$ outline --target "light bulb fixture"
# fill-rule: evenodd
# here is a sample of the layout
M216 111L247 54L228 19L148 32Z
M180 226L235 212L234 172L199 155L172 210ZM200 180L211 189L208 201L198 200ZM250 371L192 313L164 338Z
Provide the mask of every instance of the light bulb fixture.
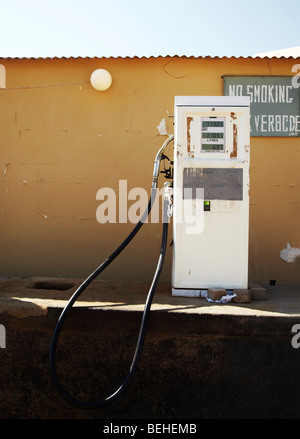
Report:
M106 90L111 86L112 80L111 74L106 70L104 69L96 69L91 75L90 80L91 84L94 88L95 89L99 91L104 91Z

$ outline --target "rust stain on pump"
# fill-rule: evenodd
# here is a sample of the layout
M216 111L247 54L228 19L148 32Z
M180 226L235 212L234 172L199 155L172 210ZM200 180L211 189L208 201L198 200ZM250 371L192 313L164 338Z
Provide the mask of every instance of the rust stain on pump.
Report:
M230 158L236 158L237 156L237 125L235 124L233 124L233 149L230 155Z
M187 152L189 156L190 154L190 140L191 142L190 128L191 122L195 119L192 117L187 117Z

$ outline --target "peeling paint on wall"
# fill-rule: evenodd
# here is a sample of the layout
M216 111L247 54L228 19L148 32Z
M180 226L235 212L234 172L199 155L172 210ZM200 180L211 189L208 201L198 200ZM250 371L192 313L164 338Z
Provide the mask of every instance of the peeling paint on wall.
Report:
M168 135L167 131L166 122L164 118L160 121L160 122L158 126L157 127L159 134L163 136Z
M7 172L7 168L9 164L10 166L10 163L6 162L4 163L5 167L4 165L3 177L5 177Z
M6 88L6 73L5 66L0 64L0 88Z
M289 263L294 263L297 257L300 257L300 248L297 248L291 247L290 243L287 243L287 245L286 249L281 250L280 255L280 257L284 260Z

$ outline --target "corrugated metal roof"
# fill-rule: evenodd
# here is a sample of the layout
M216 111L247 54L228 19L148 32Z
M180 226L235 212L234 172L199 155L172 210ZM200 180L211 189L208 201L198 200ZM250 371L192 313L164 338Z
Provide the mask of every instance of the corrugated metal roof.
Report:
M253 56L264 57L270 57L283 58L281 57L288 58L299 58L300 56L300 46L295 46L297 47L286 48L273 51L266 52L255 55Z
M0 54L0 59L7 59L27 60L31 59L36 60L41 60L74 59L147 59L170 58L175 58L198 59L252 59L263 58L270 59L274 58L281 59L293 59L300 58L300 45L295 47L289 47L285 49L281 49L262 53L258 53L254 55L244 56L230 56L208 55L177 55L179 54L172 55L151 55L147 56L145 55L141 56L137 55L131 56L67 56L58 56L34 57L36 56L28 57L2 57Z
M143 56L96 56L92 57L88 56L64 56L42 57L4 57L0 56L0 59L5 60L59 60L76 59L81 60L90 59L88 60L97 59L148 59L171 58L194 59L211 59L209 60L218 59L275 59L295 59L300 58L300 53L296 55L276 55L274 51L274 54L259 54L251 56L208 56L210 55L202 56L173 55Z
M8 59L27 60L31 59L36 60L43 59L41 60L70 59L146 59L169 58L176 58L199 59L250 59L265 58L270 59L274 58L281 59L293 59L300 58L300 46L299 46L265 52L247 56L230 56L208 55L199 56L195 55L177 55L179 54L171 55L163 55L161 54L157 55L141 56L137 55L131 56L123 56L119 55L115 56L60 56L34 57L36 56L28 57L5 57L0 55L0 59Z

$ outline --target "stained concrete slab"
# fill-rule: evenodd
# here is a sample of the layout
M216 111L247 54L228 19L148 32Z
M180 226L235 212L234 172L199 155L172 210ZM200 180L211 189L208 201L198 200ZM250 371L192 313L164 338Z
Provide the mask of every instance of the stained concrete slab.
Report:
M292 345L292 326L300 323L300 286L285 286L267 287L267 300L254 300L250 303L237 303L217 304L207 302L205 298L172 297L170 283L160 282L155 294L144 347L137 371L128 389L111 405L91 411L72 406L61 397L51 381L49 367L49 350L52 334L62 309L81 282L77 279L28 278L28 279L0 279L0 322L6 329L6 349L1 349L0 400L0 418L61 419L256 419L299 418L300 408L300 349ZM107 396L119 387L126 375L133 356L149 284L96 280L84 292L68 317L59 340L57 352L57 365L61 379L72 395L84 400Z
M170 313L203 314L235 316L300 317L300 285L265 286L267 293L267 300L253 300L249 303L236 303L230 302L225 304L211 303L204 298L194 297L175 297L171 295L171 286L169 282L160 282L155 293L151 309L155 311L162 311ZM64 307L69 299L83 281L82 279L36 277L34 278L20 278L0 279L0 314L4 312L17 317L38 316L46 315L50 307L60 309ZM100 308L104 310L125 311L143 311L146 298L150 284L141 282L117 281L95 280L82 294L74 306L95 309Z

